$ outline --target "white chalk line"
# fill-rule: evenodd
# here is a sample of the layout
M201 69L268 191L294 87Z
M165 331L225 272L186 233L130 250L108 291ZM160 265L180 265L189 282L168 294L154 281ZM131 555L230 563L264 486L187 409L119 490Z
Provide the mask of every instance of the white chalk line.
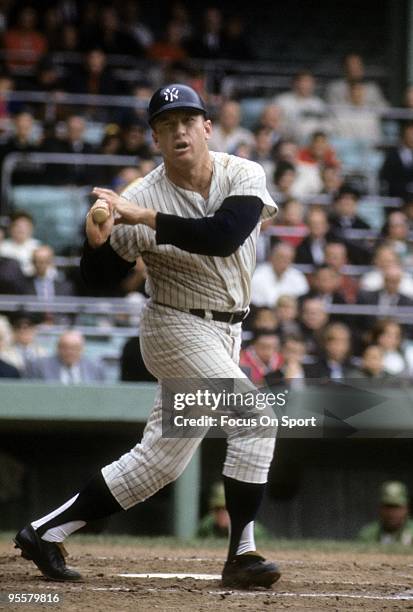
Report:
M152 578L171 579L180 579L191 578L197 580L221 580L221 574L207 574L185 573L125 573L123 574L118 574L117 577L134 578L141 578L148 579Z

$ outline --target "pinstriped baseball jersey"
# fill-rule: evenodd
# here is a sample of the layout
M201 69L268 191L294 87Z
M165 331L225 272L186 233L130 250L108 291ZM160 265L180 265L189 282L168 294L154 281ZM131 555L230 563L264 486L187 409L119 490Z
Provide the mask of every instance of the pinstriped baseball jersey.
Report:
M141 254L148 270L147 293L157 302L167 304L180 309L200 308L227 311L244 310L250 303L250 280L255 267L256 242L260 223L242 245L232 256L224 258L192 254L171 245L156 245L155 231L143 225L116 225L112 232L110 242L113 249L124 259L132 262ZM166 175L163 163L137 184L132 183L121 196L145 208L189 218L200 218L213 215L219 208L226 197L238 195L258 196L264 204L260 220L268 219L276 213L277 206L267 191L264 170L257 163L224 153L210 152L213 165L212 180L208 198L204 199L199 193L180 188L171 182Z

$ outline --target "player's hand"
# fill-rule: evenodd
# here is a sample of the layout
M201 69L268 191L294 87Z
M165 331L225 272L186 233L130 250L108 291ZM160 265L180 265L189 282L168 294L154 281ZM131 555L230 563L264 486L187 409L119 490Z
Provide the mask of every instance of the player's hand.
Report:
M97 248L105 243L111 234L114 223L114 214L113 207L104 200L98 199L90 209L86 217L86 233L89 244L93 248ZM108 208L109 216L103 223L99 224L94 221L92 213L95 208L100 208L104 207Z
M114 223L131 225L144 224L155 229L156 227L155 222L156 212L151 210L139 207L137 204L130 202L109 189L94 187L93 192L99 199L105 201L112 209L114 213Z

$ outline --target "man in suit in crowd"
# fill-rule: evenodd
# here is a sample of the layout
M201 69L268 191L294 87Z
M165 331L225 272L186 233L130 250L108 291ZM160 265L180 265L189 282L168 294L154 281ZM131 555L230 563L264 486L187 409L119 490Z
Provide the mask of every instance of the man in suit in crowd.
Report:
M14 259L7 257L0 256L0 294L6 295L9 294L24 294L28 292L28 285L27 280L21 269L19 263Z
M84 339L82 335L79 331L73 329L64 332L60 337L58 341L56 354L51 356L38 359L28 363L26 370L26 378L38 379L50 382L55 381L66 385L83 383L100 382L104 381L105 377L103 367L83 356L84 350Z
M348 363L351 347L351 336L349 328L342 323L337 322L328 324L323 333L322 349L322 353L319 359L313 364L306 364L303 366L306 379L317 379L322 381L331 380L339 380L351 375L352 369Z
M390 149L387 154L379 174L382 185L382 190L384 194L394 197L399 197L407 200L413 194L413 122L408 122L403 126L402 131L401 140L398 146Z
M60 276L54 265L54 251L49 245L42 245L35 250L32 258L34 270L34 275L28 278L28 293L33 294L42 299L47 300L52 299L56 296L63 296L74 295L74 288L72 283Z
M333 237L329 227L327 215L324 209L319 206L313 206L308 212L306 221L308 226L309 232L308 234L297 248L295 260L296 263L305 264L320 265L324 263L325 259L325 246Z

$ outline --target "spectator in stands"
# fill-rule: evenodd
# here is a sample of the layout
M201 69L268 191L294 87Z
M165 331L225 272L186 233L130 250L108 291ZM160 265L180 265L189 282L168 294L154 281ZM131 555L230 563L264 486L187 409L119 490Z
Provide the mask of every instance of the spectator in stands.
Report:
M151 30L146 23L144 23L141 19L140 3L135 0L125 0L119 7L122 25L122 29L128 31L130 36L132 37L137 47L143 50L145 50L149 48L153 42L154 38Z
M265 172L267 180L267 184L270 184L272 180L274 172L275 164L273 153L272 133L270 129L265 127L258 127L254 132L254 143L251 155L248 157L253 161L259 163L263 168Z
M343 185L334 200L332 213L329 218L330 228L333 235L339 240L346 242L350 259L355 264L365 264L369 262L370 258L370 253L367 241L354 239L351 234L353 230L369 230L370 226L357 214L358 202L360 197L358 191L349 185Z
M267 374L265 380L269 387L275 385L288 384L290 388L302 388L305 375L303 364L305 360L305 343L302 337L298 334L292 334L286 336L282 342L281 349L282 365L276 370Z
M39 60L47 51L47 41L44 35L36 29L38 16L36 10L31 7L27 6L21 9L17 17L17 21L16 26L8 30L4 36L4 48L6 52L6 60L8 69L13 72L23 69L29 69L35 66Z
M217 123L214 128L212 135L209 141L209 146L212 151L217 151L221 152L233 153L240 143L246 143L254 146L254 136L250 131L240 126L241 120L241 108L239 103L234 100L226 100L222 105L219 114L219 118Z
M46 352L37 341L37 324L34 318L27 314L18 314L11 317L12 331L13 335L12 342L9 349L9 357L11 362L20 372L24 372L28 361L39 358L44 357Z
M297 249L295 261L301 264L322 265L325 260L325 249L326 245L333 237L330 230L326 211L321 206L312 206L309 210L307 214L306 220L309 232Z
M301 71L294 76L291 90L275 97L273 102L281 109L283 130L287 136L295 139L300 143L304 143L311 133L317 130L325 130L327 113L325 104L320 97L315 95L316 82L312 73L308 71Z
M279 239L290 244L296 248L303 240L307 232L307 227L304 221L304 206L299 200L292 198L288 198L284 203L275 221L276 227L285 232L285 235L280 235ZM277 203L280 204L282 203L276 198Z
M335 269L330 267L326 264L321 264L313 274L311 280L311 290L301 298L303 300L307 298L317 298L323 301L326 306L330 304L344 304L347 302L339 289L341 282L341 274Z
M88 51L80 68L78 66L70 75L66 87L69 92L96 95L116 95L118 92L118 83L107 67L107 61L105 53L99 48L95 48Z
M183 33L180 23L172 20L167 24L165 33L163 38L154 42L148 49L147 54L150 59L166 63L182 62L186 59L187 55L183 42Z
M50 357L46 357L34 360L29 363L26 369L26 377L32 379L40 379L49 382L58 381L65 385L79 383L84 383L101 382L105 380L105 374L102 366L98 363L87 358L83 355L85 342L83 336L79 331L72 329L62 333L58 341L56 353Z
M196 58L213 59L221 58L223 54L224 38L222 13L220 9L211 6L206 8L203 17L203 25L200 32L196 32L193 38L189 41L188 46L189 55Z
M78 114L71 114L66 120L66 135L60 142L60 147L59 152L70 153L94 153L94 148L90 143L86 141L85 135L86 133L86 122L84 117Z
M391 318L376 320L366 338L368 344L377 344L384 352L384 368L387 373L396 376L404 376L411 375L413 368L412 352L405 349L403 341L403 334L401 325Z
M136 39L130 33L120 22L117 11L113 6L103 6L99 12L99 21L95 40L89 42L89 46L92 45L101 48L106 54L121 54L138 56L143 54L141 46L136 44Z
M28 289L27 284L27 279L22 270L18 261L12 258L1 256L1 243L0 241L0 294L4 295L11 294L26 294Z
M262 307L254 308L252 308L253 316L251 326L252 331L256 333L263 331L270 332L276 332L278 325L278 321L274 308Z
M70 23L64 23L62 26L58 42L58 51L66 53L74 53L79 52L79 49L81 49L81 45L79 29Z
M297 177L295 166L291 163L287 161L280 161L277 165L273 175L274 191L274 197L277 202L277 204L283 208L289 200L294 199L293 192L294 184Z
M156 382L155 378L147 369L144 363L140 347L140 340L138 336L129 338L123 346L120 362L120 380L126 382Z
M324 256L325 254L325 264L330 268L336 271L340 276L340 280L338 289L347 303L355 303L358 291L358 284L356 279L348 275L345 270L348 265L348 257L346 245L342 242L330 242L325 245Z
M6 363L15 367L13 360L15 355L13 348L13 337L12 328L9 320L5 315L0 315L0 358Z
M122 131L122 146L119 154L134 156L145 159L150 159L152 156L152 151L147 141L146 135L147 131L147 123L137 117L125 125Z
M32 258L34 274L27 279L28 283L28 293L34 295L43 300L52 300L56 296L67 296L76 294L72 283L63 277L57 270L54 263L54 251L49 245L42 245L34 250Z
M299 296L305 294L308 290L308 284L304 274L293 266L295 251L294 247L286 243L278 243L272 249L269 262L258 265L252 279L251 292L251 300L254 305L273 307L280 295L288 295Z
M124 189L131 183L142 177L139 167L125 167L120 170L116 175L112 183L112 188L116 193L121 194Z
M264 107L259 117L258 123L256 129L261 127L269 129L271 134L271 142L274 147L282 138L281 123L281 112L278 106L274 104L269 104Z
M300 332L304 339L306 347L306 353L309 355L319 355L322 338L322 332L329 321L329 317L326 311L323 301L317 298L307 298L301 303L300 324Z
M409 238L409 226L407 217L404 212L396 210L390 213L382 229L382 233L385 238L387 244L389 244L400 258L401 261L404 266L413 266L413 245Z
M376 108L369 106L367 100L367 92L365 83L359 80L353 81L349 84L349 100L345 105L336 107L333 112L332 123L332 131L336 137L361 141L369 145L374 145L379 143L381 139L380 111Z
M36 74L36 82L33 88L43 92L58 93L64 90L64 86L57 65L53 63L50 57L46 56L38 63Z
M225 22L222 50L223 58L241 61L248 61L253 59L253 51L250 44L248 38L245 33L245 23L242 17L238 14L233 14Z
M2 75L0 72L0 136L3 137L3 134L7 133L10 125L11 115L11 108L12 106L9 99L9 94L15 87L13 79L8 75L4 73Z
M322 183L321 194L329 196L328 205L332 202L340 190L343 184L343 177L338 167L330 166L326 165L321 171L321 177Z
M351 351L351 336L350 329L342 323L334 322L327 325L322 336L321 357L314 363L305 365L305 374L306 378L322 380L329 379L335 380L344 378L351 375L352 369L349 363L349 358Z
M14 134L10 136L0 148L0 161L2 162L7 154L15 152L18 153L30 153L38 150L38 143L34 138L33 134L34 130L34 121L33 116L29 111L24 110L17 113L13 118L13 122ZM18 172L14 171L13 178L13 184L24 182L24 178L33 176L27 171L25 175L22 169Z
M350 90L352 82L363 80L365 76L365 70L362 57L358 53L351 52L345 56L343 64L344 72L344 78L332 81L327 87L326 94L326 99L329 105L342 105L350 102L351 96ZM383 108L387 106L387 102L378 84L371 81L365 81L365 102L367 106L379 108Z
M380 503L378 511L379 516L377 521L365 525L360 531L358 537L359 540L366 543L395 544L401 544L411 547L413 543L413 522L409 517L409 496L407 488L404 483L397 481L390 481L382 483L380 497Z
M293 165L295 172L295 178L291 186L291 196L300 199L307 199L319 193L322 189L322 185L319 170L315 165L299 161L298 156L298 147L294 140L280 140L274 150L275 160L277 165L276 170L281 162L287 162Z
M249 347L241 351L240 358L240 367L252 382L256 385L260 385L264 384L265 376L269 373L277 370L281 363L281 357L279 351L279 337L274 333L262 331L256 334L253 341Z
M32 257L34 251L40 244L39 240L33 238L34 224L32 216L27 211L17 211L10 216L9 237L4 240L0 243L0 256L15 259L19 263L22 270L25 275L29 275L33 273Z
M102 140L98 147L97 153L109 155L119 155L122 147L122 139L121 128L116 124L108 124L105 128L104 135Z
M360 367L354 373L354 378L380 379L389 377L388 373L385 369L384 358L385 354L383 348L376 344L371 344L366 347L362 353Z
M292 334L299 334L300 328L298 321L298 301L296 297L289 295L281 295L278 299L276 303L275 313L277 321L278 321L277 332L282 339Z
M379 174L382 187L382 193L392 197L398 197L406 200L413 195L413 122L408 122L403 125L399 144L395 147L389 149L387 153Z
M360 291L357 299L357 303L363 305L368 305L377 306L379 312L385 310L390 307L403 306L413 306L413 300L400 292L402 273L402 268L398 265L391 265L383 273L383 289L375 291ZM369 327L373 324L374 320L372 317L359 317L359 325Z
M298 160L307 163L317 165L321 174L324 167L330 167L337 168L341 165L334 150L330 144L326 133L321 131L316 131L311 135L308 146L302 147L298 153Z
M363 275L360 280L360 289L364 291L379 291L383 289L384 285L384 271L395 265L400 265L400 258L394 250L391 244L386 241L377 247L373 259L373 269ZM413 277L405 270L403 270L399 289L400 293L408 297L413 298Z

